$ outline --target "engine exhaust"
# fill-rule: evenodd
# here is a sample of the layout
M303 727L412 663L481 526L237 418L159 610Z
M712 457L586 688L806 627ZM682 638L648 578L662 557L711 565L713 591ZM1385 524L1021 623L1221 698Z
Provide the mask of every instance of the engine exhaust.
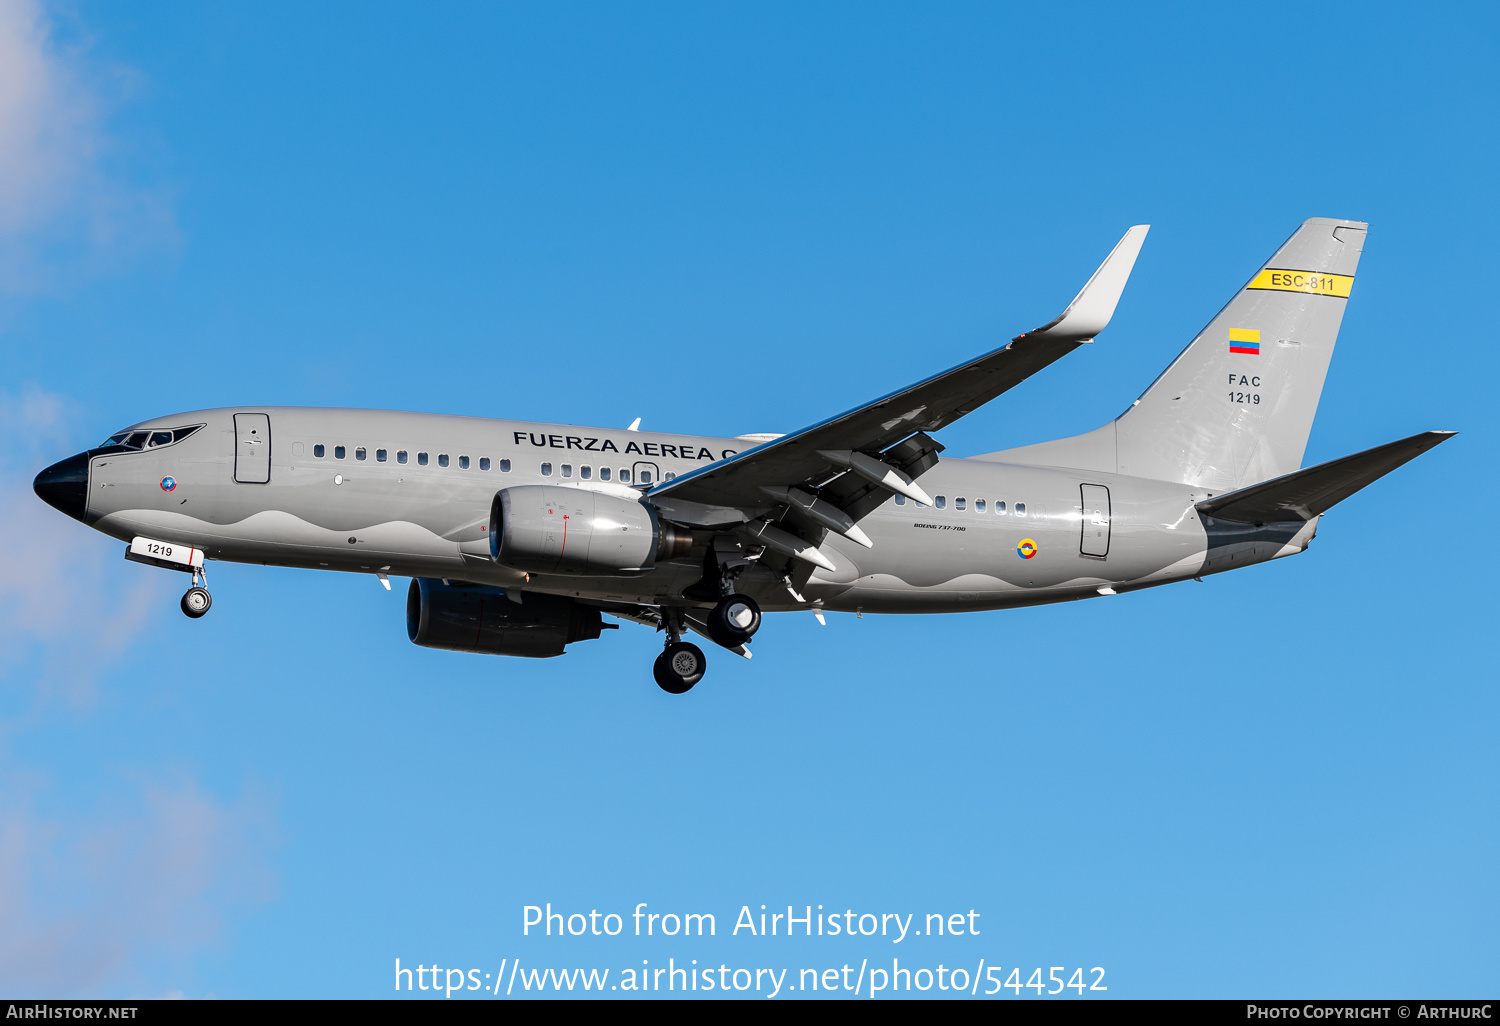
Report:
M692 548L693 540L691 532L684 528L661 520L659 525L656 557L657 561L670 559L685 554Z

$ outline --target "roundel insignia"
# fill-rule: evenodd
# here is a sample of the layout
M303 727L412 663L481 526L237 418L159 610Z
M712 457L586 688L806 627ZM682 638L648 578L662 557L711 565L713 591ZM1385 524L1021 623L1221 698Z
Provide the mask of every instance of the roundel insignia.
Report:
M1037 543L1033 540L1028 538L1022 540L1018 545L1016 550L1018 555L1024 559L1030 559L1037 553Z
M170 476L162 478L160 485L163 491L171 492L176 486L176 482L174 478Z

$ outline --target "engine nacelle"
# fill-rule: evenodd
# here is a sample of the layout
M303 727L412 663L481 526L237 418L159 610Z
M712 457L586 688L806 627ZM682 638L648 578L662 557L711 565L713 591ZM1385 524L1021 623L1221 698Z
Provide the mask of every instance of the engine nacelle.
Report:
M692 546L691 532L660 520L655 510L645 502L590 490L543 485L527 485L501 489L493 499L489 529L492 560L517 571L552 574L607 575L649 572L658 560L686 553Z
M566 644L598 638L604 628L599 611L565 597L522 592L520 604L513 601L502 588L465 584L450 584L436 579L412 579L407 598L407 628L409 639L417 645L450 650L539 658L563 655Z

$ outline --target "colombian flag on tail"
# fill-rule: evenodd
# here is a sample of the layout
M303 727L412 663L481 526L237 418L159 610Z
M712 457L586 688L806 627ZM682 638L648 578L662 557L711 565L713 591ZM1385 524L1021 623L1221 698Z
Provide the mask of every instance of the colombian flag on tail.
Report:
M1260 355L1260 334L1258 330L1252 329L1230 329L1228 333L1229 339L1229 350L1231 354Z

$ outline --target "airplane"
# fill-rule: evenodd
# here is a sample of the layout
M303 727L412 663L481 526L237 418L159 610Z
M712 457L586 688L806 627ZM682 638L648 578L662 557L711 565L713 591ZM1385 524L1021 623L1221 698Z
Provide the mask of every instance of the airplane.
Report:
M1302 458L1368 228L1363 222L1315 217L1304 222L1122 415L1083 435L963 458L947 457L935 433L1094 339L1110 321L1150 226L1131 227L1060 316L962 365L795 432L722 438L620 429L385 411L252 406L198 411L145 420L39 472L33 490L50 506L126 544L127 559L192 575L180 608L195 619L210 610L206 560L369 573L389 591L389 576L408 577L407 636L421 647L546 658L630 620L665 635L652 675L663 691L684 694L703 678L707 660L689 632L747 659L764 611L928 613L1002 609L1105 596L1202 577L1303 552L1328 508L1456 433L1431 430L1303 470Z

